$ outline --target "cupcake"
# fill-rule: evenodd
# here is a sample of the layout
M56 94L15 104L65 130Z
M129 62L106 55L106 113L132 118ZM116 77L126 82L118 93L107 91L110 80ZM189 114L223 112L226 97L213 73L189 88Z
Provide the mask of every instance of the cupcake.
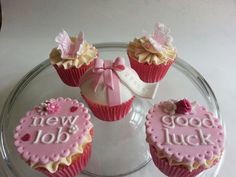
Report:
M195 103L197 102L191 103L186 99L177 101L173 100L165 101L161 102L150 109L147 116L146 125L147 142L149 143L151 155L156 166L166 175L170 177L194 177L203 171L212 167L220 160L224 149L224 133L223 128L218 119L204 107Z
M100 119L106 121L114 121L119 120L125 117L129 112L131 108L135 95L140 97L149 98L154 98L158 84L150 84L142 82L135 71L129 67L124 64L124 59L118 57L113 61L98 59L96 59L93 67L85 73L81 79L80 87L82 96L95 116Z
M58 35L55 40L58 44L58 47L53 49L51 52L49 57L52 65L53 65L61 79L66 85L74 87L78 87L79 83L79 81L81 77L87 69L89 69L93 63L95 58L97 58L98 54L98 53L97 49L90 44L85 41L83 32L80 32L78 36L76 37L69 37L69 36L66 31L64 31Z
M154 32L152 35L145 35L139 38L136 38L131 42L128 45L127 53L129 58L131 67L136 71L141 79L145 82L151 83L160 81L166 74L169 68L172 64L176 57L176 49L172 45L172 38L169 34L170 30L163 24L158 23Z
M14 143L23 160L32 168L41 172L47 176L52 177L57 177L61 176L66 177L73 177L79 174L86 166L90 157L91 151L93 130L93 126L90 120L90 116L87 109L85 108L83 104L69 98L59 98L48 100L35 107L24 116L17 127L14 135L15 141Z

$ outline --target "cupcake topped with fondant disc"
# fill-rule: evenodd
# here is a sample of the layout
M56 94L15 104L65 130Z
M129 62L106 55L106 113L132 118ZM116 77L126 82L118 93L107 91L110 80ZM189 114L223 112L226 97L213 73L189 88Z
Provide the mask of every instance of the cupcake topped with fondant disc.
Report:
M69 86L78 87L80 78L84 73L93 63L94 59L98 57L98 52L96 48L92 45L85 41L83 32L80 32L77 37L70 37L66 31L64 31L58 35L55 40L57 42L58 46L58 47L53 49L51 52L49 57L52 65L54 66L63 82Z
M213 166L218 162L222 155L224 148L224 131L222 126L217 118L203 106L196 103L191 103L186 99L177 101L175 100L163 101L151 108L147 116L146 125L147 141L149 144L152 157L155 164L165 175L172 177L183 177L181 176L191 177L195 176L204 170Z
M14 136L15 140L15 145L22 158L34 169L40 171L48 176L55 177L59 175L63 176L73 177L80 173L80 171L84 169L89 159L91 152L91 146L93 130L93 126L90 120L90 116L87 108L85 108L83 104L69 98L58 98L48 100L35 107L34 109L30 111L20 120L20 124L16 127L16 131Z

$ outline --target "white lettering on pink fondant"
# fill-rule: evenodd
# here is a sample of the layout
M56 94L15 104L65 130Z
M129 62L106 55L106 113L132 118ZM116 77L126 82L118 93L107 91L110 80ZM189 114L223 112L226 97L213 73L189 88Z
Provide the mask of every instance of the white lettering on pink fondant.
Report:
M63 127L60 127L57 134L56 143L65 143L69 140L70 134L66 132L64 132L62 131ZM64 140L63 138L64 135Z
M173 120L174 116L164 115L166 116L162 116L161 121L163 123L163 127L168 128L174 128L175 126Z
M70 138L71 134L66 131L62 131L65 126L67 129L76 123L76 120L80 117L78 116L61 116L59 117L53 116L51 117L46 118L40 117L32 117L33 120L31 126L37 127L52 126L58 125L62 125L57 128L57 132L56 133L48 132L43 132L43 130L41 129L37 130L36 136L33 142L33 144L41 143L45 144L49 144L56 143L54 144L64 143L68 142ZM53 127L51 128L55 128L57 127Z
M195 134L190 134L186 135L182 134L171 133L168 128L163 128L165 139L165 140L164 144L169 145L188 145L192 146L207 145L215 145L213 144L215 143L210 140L211 136L210 134L204 134L201 129L196 129L196 130Z
M208 128L216 128L215 121L214 123L213 117L207 114L208 116L205 118L201 120L199 118L193 117L188 118L186 117L181 116L165 115L161 117L161 121L163 125L163 127L168 128L175 128L175 126L179 126L184 127L191 126L197 128L203 127Z
M40 142L44 144L50 144L54 143L58 144L61 143L65 143L69 141L70 135L70 134L64 131L63 132L63 127L59 127L57 132L56 135L53 133L51 133L45 132L45 134L42 130L38 130L36 134L36 137L33 143L34 144L36 144Z
M189 145L193 146L197 146L200 144L197 142L194 143L193 141L190 140L193 139L197 140L198 136L197 138L197 135L189 135L187 136L186 137L186 141Z
M187 127L188 125L188 121L186 117L182 117L180 116L175 118L174 115L173 117L175 124L176 124L183 127Z
M42 134L41 141L42 143L47 144L52 144L55 138L55 135L52 133L47 133L43 135Z
M56 116L52 117L49 117L46 121L46 125L52 126L57 124L58 122L58 117L54 117Z
M213 116L208 115L210 114L204 114L208 117L206 118L204 118L202 122L202 125L206 128L216 128L217 127L212 117Z
M189 124L190 126L195 127L201 127L202 125L201 120L198 118L192 117L191 119L190 117Z
M32 126L43 126L44 120L44 118L42 117L32 117L33 121L31 125Z
M62 116L61 119L61 124L64 126L66 126L66 124L73 125L76 121L79 116L74 116L76 117L71 116L65 117L67 116Z
M78 115L76 116L62 116L58 117L54 116L46 118L40 117L32 117L33 121L31 125L32 126L45 126L43 125L50 126L55 125L59 123L63 126L70 125L71 125L75 124L76 120L80 117Z
M210 139L211 135L209 134L205 135L202 131L201 129L198 129L196 130L200 140L201 145L214 145L214 141L213 143Z

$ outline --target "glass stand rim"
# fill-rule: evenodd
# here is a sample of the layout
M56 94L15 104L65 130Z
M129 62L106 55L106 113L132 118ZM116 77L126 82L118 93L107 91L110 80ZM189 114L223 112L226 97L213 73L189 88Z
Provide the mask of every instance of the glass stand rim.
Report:
M4 134L5 122L16 100L17 95L22 92L29 82L51 64L47 58L46 60L41 63L35 67L24 76L15 86L7 98L3 107L0 118L0 161L2 161L5 166L1 171L9 176L17 176L17 172L13 169L9 161L8 156L8 151L4 142L6 142L6 137ZM178 57L173 65L173 66L179 70L195 84L200 90L202 95L206 95L208 104L214 111L213 113L219 118L223 126L225 126L221 117L220 112L219 106L215 95L211 87L200 73L185 61ZM93 45L98 49L101 50L108 48L126 49L128 44L123 42L111 42L109 43L98 43ZM143 166L133 170L126 174L120 174L115 176L121 176L128 175L137 171L146 166L152 159L149 159L142 165ZM100 176L89 172L85 171L84 170L84 174L92 176ZM111 177L109 176L103 176L106 177Z

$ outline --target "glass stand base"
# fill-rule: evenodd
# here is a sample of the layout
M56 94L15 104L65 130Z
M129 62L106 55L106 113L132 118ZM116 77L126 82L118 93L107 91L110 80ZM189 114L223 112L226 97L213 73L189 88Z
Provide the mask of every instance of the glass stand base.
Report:
M122 176L130 174L142 168L151 160L149 152L148 145L145 141L145 116L148 110L151 106L151 104L145 101L135 98L132 108L126 117L121 120L113 122L108 122L99 120L94 116L92 116L92 122L94 125L94 129L93 150L91 158L84 174L91 176L100 176L107 177Z

